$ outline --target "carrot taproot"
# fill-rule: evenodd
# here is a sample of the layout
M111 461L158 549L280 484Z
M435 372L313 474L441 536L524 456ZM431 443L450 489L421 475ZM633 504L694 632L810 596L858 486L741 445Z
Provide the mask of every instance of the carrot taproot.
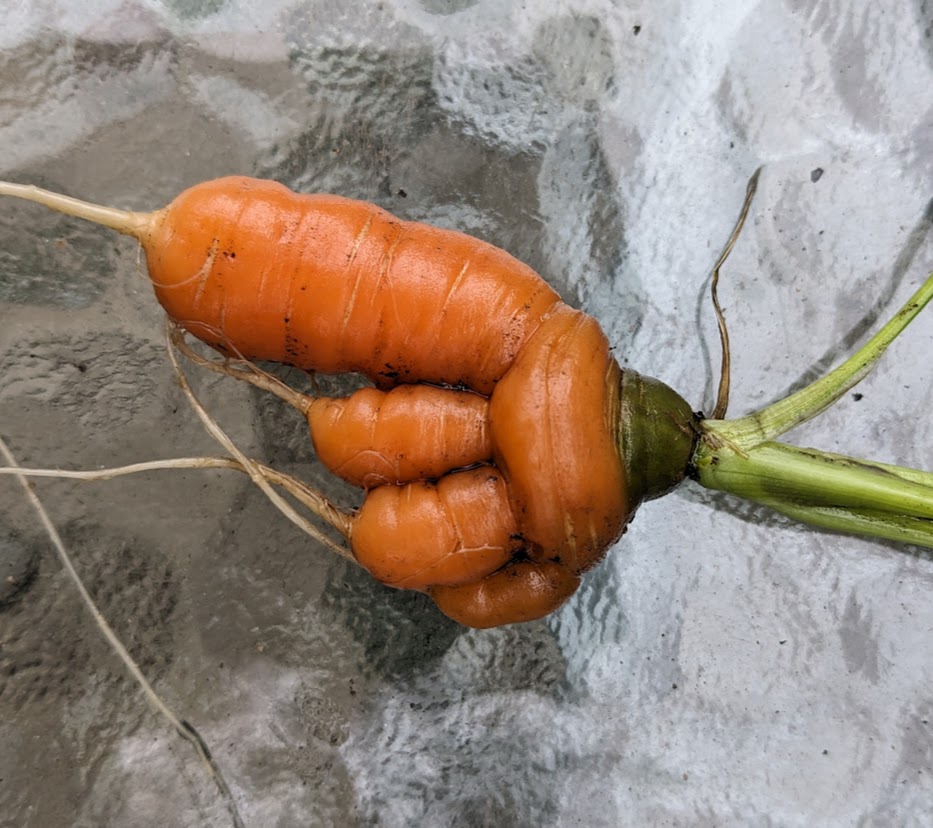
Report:
M497 464L508 477L513 500L521 519L522 530L536 560L561 562L578 574L600 561L607 548L618 539L633 510L616 438L621 370L610 354L607 339L593 318L563 305L548 316L530 339L492 395L489 411Z
M488 394L510 365L543 314L561 300L533 270L496 247L458 232L402 221L374 205L335 196L296 194L276 182L230 177L189 188L162 211L157 211L143 233L132 233L142 241L157 299L175 321L203 340L221 348L232 344L246 358L272 360L326 373L361 372L383 388L404 382L429 382L466 387Z
M0 194L19 196L109 226L141 241L156 297L174 322L221 352L249 359L267 359L326 373L360 372L377 385L343 400L294 398L289 401L305 408L317 453L332 471L369 490L362 506L344 525L356 559L385 584L429 591L444 613L485 626L490 619L531 620L558 606L576 587L578 574L593 565L621 533L638 503L627 489L617 430L621 373L595 320L571 308L530 268L494 246L460 233L400 220L374 205L328 195L299 195L274 182L232 176L194 186L154 213L131 213L90 204L23 185L0 184ZM673 468L682 478L694 437L692 432L674 454Z
M376 578L392 586L414 588L439 586L464 587L457 593L430 591L441 610L453 617L505 617L504 605L510 603L516 619L544 615L568 597L572 578L595 564L621 533L630 514L622 462L613 440L620 371L595 320L563 305L546 317L494 391L489 406L489 426L499 475L484 467L465 473L446 473L436 485L379 486L370 491L351 526L350 539L357 558ZM530 558L530 563L558 565L562 570L521 567L507 575L492 574L518 556ZM393 425L404 432L407 418L402 416ZM417 419L409 420L406 426L417 434ZM473 593L463 584L482 582Z

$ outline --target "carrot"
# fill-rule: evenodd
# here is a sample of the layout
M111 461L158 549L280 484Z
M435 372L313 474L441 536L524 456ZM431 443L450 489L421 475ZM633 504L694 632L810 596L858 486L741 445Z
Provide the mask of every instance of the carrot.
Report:
M501 378L544 313L559 302L559 297L533 270L497 248L463 234L399 220L374 205L333 196L294 194L279 183L232 177L198 185L179 195L167 209L152 214L146 229L129 231L142 241L156 296L171 318L207 343L223 348L232 343L243 357L276 361L326 373L361 372L382 388L405 382L428 382L467 387L488 394Z
M577 574L593 566L619 537L632 512L623 465L615 437L619 415L620 368L609 353L608 343L597 323L587 315L563 306L550 315L533 335L491 397L490 416L497 465L507 474L515 506L521 513L524 536L534 547L532 559L561 562Z
M222 369L275 391L305 411L319 456L333 471L370 490L357 514L343 514L317 492L306 492L312 511L347 536L356 559L386 584L425 590L450 617L478 628L535 619L559 606L622 532L641 501L664 494L690 474L706 487L729 491L816 526L933 547L933 474L782 445L773 439L825 409L863 378L894 339L933 297L933 274L875 336L833 372L773 405L738 420L722 420L729 396L726 358L714 420L703 420L667 385L618 367L595 320L568 307L532 270L497 248L462 234L399 220L372 205L332 196L301 196L273 182L231 177L194 186L156 213L132 213L91 204L23 185L0 183L0 194L19 196L108 226L141 240L157 298L176 323L224 353L254 359L271 359L315 371L364 373L378 386L342 400L311 400L241 370ZM754 192L757 173L750 181L742 214L713 275L734 243ZM269 486L258 466L234 452L259 485Z
M378 385L342 400L290 397L306 413L317 454L330 470L369 490L360 511L343 524L356 559L380 580L396 587L428 590L443 611L467 623L484 626L536 618L558 606L577 588L578 574L595 564L621 533L638 503L626 485L626 468L617 433L622 375L595 320L567 306L533 270L491 245L465 235L396 219L376 206L333 196L296 194L277 183L232 176L194 186L154 213L126 213L20 185L0 184L0 194L20 196L95 221L140 239L156 296L173 321L219 351L247 359L267 359L326 373L361 372ZM672 451L672 467L661 483L638 487L639 498L682 479L696 434L691 411L682 404L683 436ZM638 440L623 448L636 452Z

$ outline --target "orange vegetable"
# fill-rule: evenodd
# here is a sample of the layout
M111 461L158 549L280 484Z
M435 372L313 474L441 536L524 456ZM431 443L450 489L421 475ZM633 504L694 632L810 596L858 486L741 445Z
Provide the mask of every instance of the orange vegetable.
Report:
M639 501L669 487L683 476L695 436L690 408L677 402L662 438L677 445L667 469L627 475L628 460L646 452L628 421L620 428L620 411L635 412L635 419L655 418L636 374L624 379L595 320L566 306L535 272L498 248L463 234L399 220L374 205L326 195L298 195L274 182L232 176L194 186L154 214L126 213L20 185L0 184L0 193L19 196L101 223L140 239L157 299L175 322L218 350L245 358L271 360L326 373L361 372L378 385L340 400L321 398L304 405L316 451L329 469L369 491L347 534L357 560L385 584L427 590L444 612L463 623L483 627L538 618L559 606L578 587L579 573L594 565L621 533ZM623 406L624 388L635 388Z
M562 562L577 574L599 561L608 547L617 540L634 507L629 501L625 476L615 436L621 371L610 354L606 339L595 319L562 305L544 320L491 396L490 411L496 462L509 479L511 495L521 520L523 534L532 547L532 559Z

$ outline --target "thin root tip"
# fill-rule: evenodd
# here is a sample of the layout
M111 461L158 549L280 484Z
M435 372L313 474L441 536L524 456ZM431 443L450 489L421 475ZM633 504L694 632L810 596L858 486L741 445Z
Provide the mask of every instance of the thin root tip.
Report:
M142 240L148 232L155 214L127 211L83 201L72 197L46 190L34 185L0 181L0 195L12 196L40 204L50 209L90 221Z

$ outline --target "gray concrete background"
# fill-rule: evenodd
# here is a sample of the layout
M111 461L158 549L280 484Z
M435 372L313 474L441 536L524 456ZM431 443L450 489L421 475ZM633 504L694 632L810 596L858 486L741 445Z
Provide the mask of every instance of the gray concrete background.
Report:
M933 266L929 211L933 187L933 11L925 0L744 3L737 0L541 3L447 0L267 2L263 11L225 0L46 2L7 5L0 33L0 175L135 210L161 206L193 182L232 172L277 178L297 189L368 198L403 216L469 231L513 251L603 324L622 362L670 383L698 408L709 408L718 353L703 282L736 217L750 172L766 165L749 223L724 275L723 293L735 349L733 415L780 397L838 360L904 300ZM485 632L465 631L440 616L423 597L384 589L301 535L239 476L195 471L158 473L104 484L36 483L102 608L166 700L199 729L225 772L248 825L928 825L933 808L933 564L912 549L819 533L691 486L642 509L628 534L567 607L545 622ZM229 818L190 750L153 713L100 639L14 483L0 479L0 823L31 826L228 825ZM84 468L215 451L175 386L162 345L161 314L139 269L135 244L84 224L5 200L0 206L0 430L24 464ZM793 436L800 444L933 469L933 326L928 309L858 392ZM245 450L349 499L314 462L301 422L277 403L231 382L196 376L203 399Z

